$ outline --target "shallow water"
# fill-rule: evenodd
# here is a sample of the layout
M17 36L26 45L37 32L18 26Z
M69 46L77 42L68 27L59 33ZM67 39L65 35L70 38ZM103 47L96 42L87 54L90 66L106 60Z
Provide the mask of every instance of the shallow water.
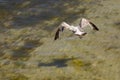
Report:
M34 0L11 0L13 1L7 0L0 0L0 38L1 36L0 43L0 79L3 80L9 79L12 80L80 80L119 80L120 68L119 70L120 65L119 61L120 53L120 40L119 42L120 36L117 34L120 34L120 9L119 0L73 0ZM63 32L58 40L54 42L54 35L58 25L63 21L65 21L70 24L78 25L82 17L88 18L91 21L97 25L100 30L99 32L91 32L82 39L75 37L68 31Z

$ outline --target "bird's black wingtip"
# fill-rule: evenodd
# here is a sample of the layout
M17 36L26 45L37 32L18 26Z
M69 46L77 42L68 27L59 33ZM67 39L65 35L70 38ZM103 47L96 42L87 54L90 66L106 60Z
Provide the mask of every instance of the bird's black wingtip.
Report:
M59 37L59 33L60 29L58 28L57 32L55 34L54 40L57 40Z
M55 36L54 41L58 39L56 38Z
M99 29L96 25L91 22L90 23L93 27L94 30L99 31Z
M100 30L96 27L94 27L94 30L98 31Z

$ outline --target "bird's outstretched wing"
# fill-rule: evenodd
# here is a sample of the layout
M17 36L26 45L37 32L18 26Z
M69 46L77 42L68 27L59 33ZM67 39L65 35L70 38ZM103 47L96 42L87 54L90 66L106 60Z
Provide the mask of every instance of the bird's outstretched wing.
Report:
M84 18L82 18L80 22L80 26L81 28L88 27L88 26L92 28L94 30L95 30L99 31L98 27L96 25Z
M59 33L62 31L63 32L65 28L68 29L72 28L71 27L70 25L65 22L62 22L59 26L55 34L54 40L57 40L59 37Z

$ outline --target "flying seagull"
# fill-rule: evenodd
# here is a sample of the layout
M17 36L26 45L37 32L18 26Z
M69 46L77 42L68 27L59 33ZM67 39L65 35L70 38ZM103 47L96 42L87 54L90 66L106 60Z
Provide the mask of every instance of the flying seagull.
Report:
M82 36L85 36L87 34L84 30L85 27L89 27L94 30L99 31L99 30L96 25L91 22L88 20L84 18L82 18L79 24L79 26L75 26L67 24L66 22L62 22L59 26L55 34L54 40L57 40L59 38L59 34L61 31L62 33L64 29L67 29L71 31L76 35L80 37L78 38L82 38Z

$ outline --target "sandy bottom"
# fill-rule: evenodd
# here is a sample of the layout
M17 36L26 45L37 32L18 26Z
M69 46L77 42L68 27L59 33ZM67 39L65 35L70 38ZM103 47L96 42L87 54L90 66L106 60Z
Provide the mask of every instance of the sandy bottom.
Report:
M11 14L5 11L8 7L4 9L0 8L2 10L0 18L2 23L0 23L0 49L1 47L0 54L0 80L119 80L120 78L120 35L119 37L120 31L120 0L87 0L81 1L83 0L68 1L64 2L63 0L59 1L53 1L55 0L47 1L38 0L36 1L31 0L29 1L18 2L15 6L8 4L12 6L9 10ZM63 21L70 23L68 24L78 25L80 20L83 17L87 18L97 25L100 30L101 31L95 32L91 30L84 38L80 39L72 34L71 32L67 31L63 32L58 40L54 41L54 35L58 25ZM1 7L5 7L3 2ZM7 19L6 17L7 14Z

